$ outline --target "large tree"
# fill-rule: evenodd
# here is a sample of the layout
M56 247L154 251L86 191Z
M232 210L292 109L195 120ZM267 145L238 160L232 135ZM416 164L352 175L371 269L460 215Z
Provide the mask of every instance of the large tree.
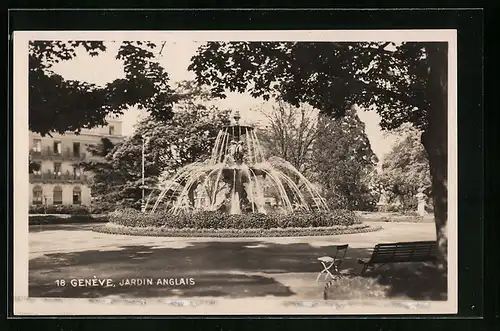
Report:
M420 132L412 127L408 127L400 130L401 138L384 158L378 180L381 187L388 197L390 201L399 200L404 210L414 210L417 206L417 193L422 192L429 196L431 189L431 181L427 154L420 141Z
M125 172L122 172L117 169L113 162L114 151L120 147L121 143L115 144L106 138L102 138L98 144L88 146L88 152L94 157L80 163L84 170L92 174L90 187L92 192L93 204L98 203L108 203L113 204L118 203L122 200L121 191L122 186L127 182L127 177Z
M448 44L444 42L408 42L397 44L390 42L362 42L352 43L330 42L209 42L199 48L189 68L195 72L199 83L211 85L213 94L217 96L224 96L226 91L250 92L253 96L267 98L273 96L297 106L303 101L325 113L336 117L344 115L346 110L356 103L363 108L377 111L382 119L380 124L386 129L392 129L408 122L423 131L421 139L429 157L435 220L441 266L447 267L447 101Z
M271 111L263 112L267 119L266 126L259 131L259 138L268 157L277 156L286 160L302 173L322 187L323 193L330 205L334 208L345 208L355 210L370 210L375 207L377 198L370 190L370 181L377 159L371 148L368 138L364 130L364 124L357 115L355 110L350 110L343 118L333 119L324 115L318 116L318 111L306 104L297 108L279 100ZM299 185L300 181L293 174L289 174Z
M317 134L317 112L310 105L304 105L297 109L297 108L283 102L278 102L277 105L273 106L271 111L262 111L266 119L266 126L259 130L259 138L267 157L276 156L284 159L289 162L297 169L303 173L309 172L311 165L311 159L313 143Z
M365 125L360 119L353 108L346 112L346 115L340 118L333 118L324 115L320 116L317 129L317 137L314 142L312 158L312 167L317 180L323 187L324 195L331 206L353 210L373 210L376 206L378 199L377 195L372 192L371 185L372 175L378 160L371 147L368 137L364 131Z
M87 162L83 164L85 169L97 174L98 178L92 185L93 194L102 200L120 202L126 205L139 208L142 195L142 150L144 142L145 162L145 185L151 188L156 186L160 177L164 178L174 174L176 170L190 163L204 160L209 156L219 130L224 125L229 122L230 110L221 110L214 106L208 107L203 104L206 96L204 92L195 88L188 82L183 82L177 90L179 94L185 96L175 104L172 118L164 120L150 115L137 124L134 134L115 146L111 149L107 149L108 153L104 155L102 147L95 148L94 155L105 156L103 161Z
M30 41L29 46L29 130L45 135L54 132L63 133L67 131L79 132L83 128L89 128L106 124L105 117L111 114L121 114L127 109L133 106L146 109L157 118L167 119L172 116L172 104L177 100L177 96L168 84L169 76L162 66L158 63L156 58L159 52L159 45L151 42L131 41L122 41L115 58L123 63L124 77L118 78L101 86L87 82L66 79L53 71L53 64L63 61L69 61L77 57L78 52L85 51L92 56L98 56L102 53L107 51L106 43L102 41ZM81 70L104 70L97 66L96 68L81 68Z

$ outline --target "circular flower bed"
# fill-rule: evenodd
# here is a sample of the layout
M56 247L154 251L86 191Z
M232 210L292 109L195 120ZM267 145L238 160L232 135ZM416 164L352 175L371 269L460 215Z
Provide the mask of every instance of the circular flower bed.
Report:
M177 229L185 228L204 229L258 229L287 228L294 227L299 228L316 227L349 226L362 223L360 219L355 213L345 210L302 212L296 212L288 214L281 214L277 213L269 214L252 213L248 214L236 214L234 215L210 211L192 212L186 212L175 215L166 211L153 213L142 213L134 209L128 209L111 213L110 212L109 219L114 224L130 227L163 227Z
M288 237L311 236L320 236L348 234L371 232L380 230L383 227L375 227L362 224L358 224L351 226L342 226L307 228L291 228L252 229L248 228L240 229L203 229L187 228L145 227L127 227L110 223L106 225L97 227L92 230L99 233L126 235L162 237L217 237L224 238L247 237Z
M222 213L205 211L201 212L187 212L176 215L167 212L143 213L133 209L128 209L114 212L109 215L110 223L104 226L96 227L94 231L103 233L148 236L195 237L274 237L297 236L320 236L368 232L378 230L382 227L373 227L363 224L357 215L350 211L343 210L307 212L298 212L290 214L263 214L255 213L243 215L231 215Z

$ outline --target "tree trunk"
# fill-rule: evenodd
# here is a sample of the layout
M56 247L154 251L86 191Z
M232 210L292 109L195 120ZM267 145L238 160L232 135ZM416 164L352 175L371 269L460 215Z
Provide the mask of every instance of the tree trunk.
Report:
M447 148L448 142L447 138L448 130L448 105L447 101L448 95L448 47L447 43L430 43L426 46L428 53L429 69L428 94L430 102L430 107L427 114L428 122L427 126L422 136L422 142L428 154L431 179L431 187L433 200L437 242L438 242L438 266L444 269L447 269L447 239L448 235L447 230L447 205L448 189L447 184L448 152Z

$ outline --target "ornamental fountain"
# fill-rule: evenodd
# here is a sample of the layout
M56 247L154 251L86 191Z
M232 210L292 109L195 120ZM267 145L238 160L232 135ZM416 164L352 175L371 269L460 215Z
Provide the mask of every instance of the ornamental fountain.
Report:
M175 215L186 210L195 210L216 211L233 214L252 213L267 213L265 197L266 189L273 188L280 210L287 212L298 210L308 211L315 210L328 210L326 203L311 182L290 163L278 157L273 157L266 159L253 126L240 124L240 115L238 111L233 116L234 121L220 130L218 134L210 157L204 162L198 162L190 164L182 168L172 177L162 183L160 192L152 206L151 202L154 191L149 195L144 210L154 213L161 203L167 203L168 210Z

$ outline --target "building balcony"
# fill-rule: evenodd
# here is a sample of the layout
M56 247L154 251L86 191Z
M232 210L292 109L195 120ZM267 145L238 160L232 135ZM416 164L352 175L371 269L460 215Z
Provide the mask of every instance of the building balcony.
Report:
M29 179L31 183L65 183L84 184L88 183L89 177L83 174L79 175L72 174L68 172L63 174L57 174L50 172L44 173L33 173L29 174Z
M81 161L86 159L86 153L78 153L72 152L69 148L65 150L60 153L58 153L49 148L38 151L30 150L30 155L33 160L45 160L50 159L48 160L75 161Z

